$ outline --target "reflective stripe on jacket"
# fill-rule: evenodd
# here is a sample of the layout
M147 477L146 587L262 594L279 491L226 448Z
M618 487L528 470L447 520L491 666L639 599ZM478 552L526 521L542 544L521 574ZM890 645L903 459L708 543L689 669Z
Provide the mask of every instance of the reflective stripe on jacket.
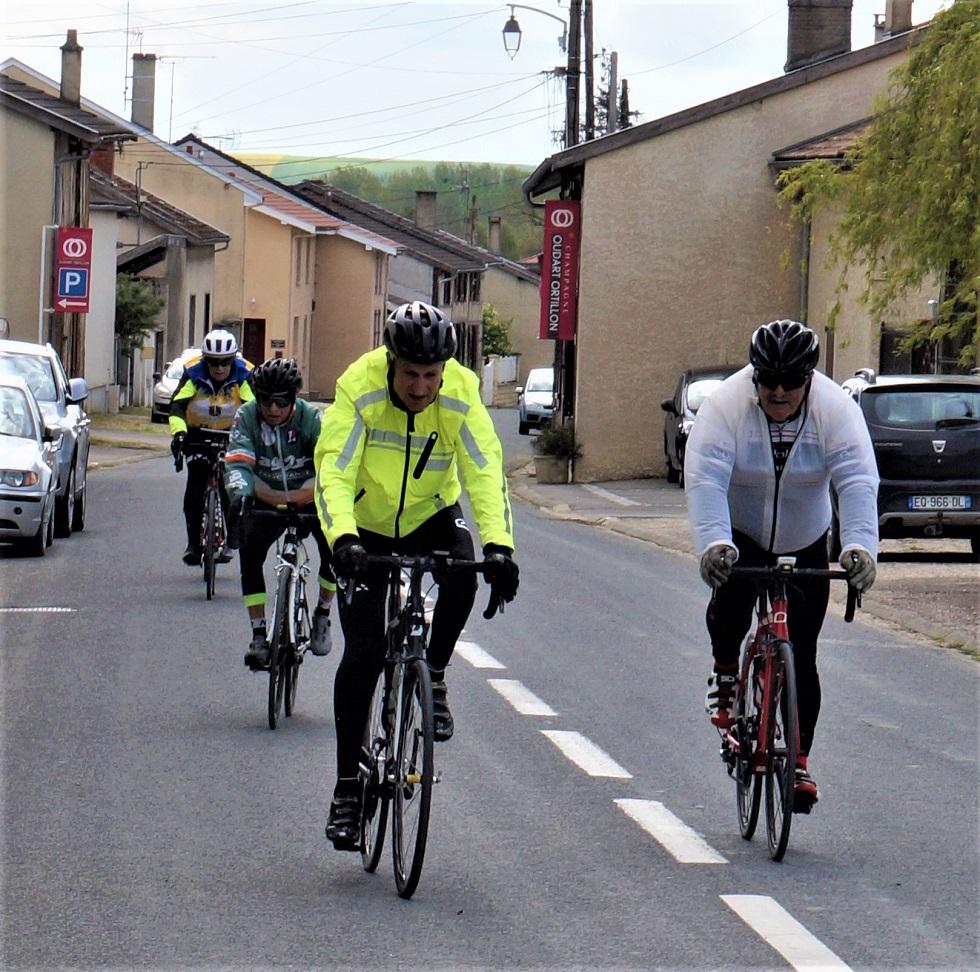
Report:
M340 535L356 535L359 528L394 538L410 534L440 510L458 501L463 477L483 544L492 543L513 549L513 524L500 443L489 415L480 398L477 375L454 360L447 360L437 400L420 413L409 413L392 403L388 386L388 354L380 347L356 360L337 380L335 403L325 411L314 458L317 475L316 499L323 530L331 546ZM432 448L423 466L421 460L425 449Z
M814 373L806 404L805 420L786 460L777 491L770 432L752 381L753 369L749 365L728 378L699 408L685 451L685 486L696 555L717 543L732 544L732 528L749 536L764 549L777 554L803 549L818 540L831 524L830 485L838 496L842 547L860 546L875 557L878 543L877 489L879 476L868 429L859 407L842 388L820 372Z

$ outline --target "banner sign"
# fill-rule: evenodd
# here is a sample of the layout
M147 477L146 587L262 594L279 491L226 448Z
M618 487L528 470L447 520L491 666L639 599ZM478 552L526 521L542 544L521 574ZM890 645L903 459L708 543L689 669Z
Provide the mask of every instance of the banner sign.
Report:
M89 309L92 236L92 228L61 226L57 232L55 278L55 308L61 312L87 313Z
M539 338L543 340L571 340L575 338L577 316L578 263L580 239L580 202L575 200L550 200L545 202L544 240L540 300L541 304Z

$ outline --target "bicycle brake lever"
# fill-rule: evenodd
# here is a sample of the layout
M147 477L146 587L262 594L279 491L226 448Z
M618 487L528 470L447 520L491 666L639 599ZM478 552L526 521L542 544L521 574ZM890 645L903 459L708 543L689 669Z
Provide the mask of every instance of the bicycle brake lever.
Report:
M844 617L844 622L849 623L853 621L855 613L855 608L861 606L861 594L857 589L850 586L849 583L848 588L847 600Z
M496 593L491 592L487 608L483 611L483 617L488 620L492 618L497 613L503 614L505 609L504 603Z

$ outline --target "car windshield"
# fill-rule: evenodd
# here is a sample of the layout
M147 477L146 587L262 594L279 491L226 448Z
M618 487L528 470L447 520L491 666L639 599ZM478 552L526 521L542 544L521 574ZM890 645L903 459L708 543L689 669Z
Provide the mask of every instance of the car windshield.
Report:
M687 392L687 406L690 411L696 413L701 404L713 393L722 382L722 378L706 378L693 381L688 387Z
M550 393L553 389L553 379L551 375L536 375L532 372L529 376L528 382L525 390L528 392L541 392Z
M20 389L5 387L0 387L0 434L10 436L33 439L35 435L34 423L27 397Z
M921 429L933 429L937 427L973 424L980 420L980 389L966 388L930 388L921 389L867 390L862 398L862 405L866 413L875 424L896 428Z
M15 353L0 355L0 375L22 377L33 392L39 402L54 402L58 400L57 386L51 361L47 356Z

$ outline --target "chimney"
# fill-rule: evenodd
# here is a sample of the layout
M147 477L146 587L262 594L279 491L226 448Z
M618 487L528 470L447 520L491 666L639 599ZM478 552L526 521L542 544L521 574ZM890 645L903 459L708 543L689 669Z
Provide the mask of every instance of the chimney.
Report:
M886 6L884 30L886 36L892 36L909 31L912 26L912 0L886 0Z
M436 207L437 193L433 191L416 191L415 223L421 228L428 229L435 229L436 223Z
M81 56L83 48L77 43L77 29L68 29L66 43L61 48L62 54L60 98L76 106L80 105L80 90Z
M133 58L133 90L131 106L131 119L133 123L151 132L154 126L155 76L155 68L156 54L134 53Z
M494 253L500 253L500 241L501 217L497 216L489 216L488 241L488 249Z
M850 51L851 47L851 22L852 0L788 0L789 11L788 28L788 55L784 70L789 72Z

